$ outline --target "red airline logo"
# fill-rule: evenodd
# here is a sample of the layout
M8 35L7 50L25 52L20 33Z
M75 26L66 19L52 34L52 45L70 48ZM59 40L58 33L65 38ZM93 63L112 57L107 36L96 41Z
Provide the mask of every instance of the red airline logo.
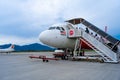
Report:
M74 33L73 29L72 31L71 29L69 32L70 35L73 35Z

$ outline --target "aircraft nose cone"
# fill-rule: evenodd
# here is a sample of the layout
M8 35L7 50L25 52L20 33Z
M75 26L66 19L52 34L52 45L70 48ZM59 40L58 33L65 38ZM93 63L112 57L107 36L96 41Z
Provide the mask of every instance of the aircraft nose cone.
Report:
M42 32L41 34L40 32L39 39L41 42L44 42L45 38L44 40L44 32Z
M39 36L39 40L43 43L46 43L47 41L47 33L48 32L44 31L42 32L41 32Z

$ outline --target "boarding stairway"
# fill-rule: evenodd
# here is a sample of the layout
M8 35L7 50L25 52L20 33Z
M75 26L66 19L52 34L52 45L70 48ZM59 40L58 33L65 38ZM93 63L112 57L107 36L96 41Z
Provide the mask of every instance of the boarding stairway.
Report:
M115 52L114 52L105 45L99 41L95 38L90 35L84 31L83 33L84 34L80 36L82 37L81 40L83 41L95 51L100 55L102 56L104 61L107 62L117 62L117 56Z
M119 60L119 54L115 51L113 50L116 45L117 47L117 45L119 42L119 40L115 39L111 36L101 30L97 28L95 28L97 27L93 25L85 20L80 18L78 22L74 23L76 22L74 20L73 23L69 21L67 21L75 25L76 24L81 23L86 26L90 29L106 39L113 44L111 47L107 46L103 43L98 40L88 33L84 31L86 30L80 29L74 29L74 32L75 34L71 36L71 35L67 37L70 38L76 38L76 41L74 53L75 53L75 51L79 45L77 44L81 43L79 41L81 40L87 44L89 46L100 55L102 56L102 60L105 62L117 63Z

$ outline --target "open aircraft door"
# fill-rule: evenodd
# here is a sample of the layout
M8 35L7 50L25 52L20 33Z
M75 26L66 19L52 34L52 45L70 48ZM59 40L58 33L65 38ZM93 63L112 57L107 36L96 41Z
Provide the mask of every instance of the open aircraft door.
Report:
M67 37L72 38L74 35L75 37L75 32L74 25L70 24L69 24L65 27L67 27Z
M75 36L75 32L74 29L71 29L67 32L69 32L68 35L70 37L71 37Z

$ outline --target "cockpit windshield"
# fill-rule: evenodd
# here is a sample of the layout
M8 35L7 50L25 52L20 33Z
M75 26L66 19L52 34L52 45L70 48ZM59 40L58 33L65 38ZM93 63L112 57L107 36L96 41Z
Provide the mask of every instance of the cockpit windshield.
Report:
M60 30L60 27L56 27L57 30Z
M47 30L56 30L54 29L62 31L66 30L62 27L56 26L52 27L51 27Z
M47 30L51 30L55 29L55 27L51 27Z
M64 31L64 29L65 28L61 27L61 31Z

